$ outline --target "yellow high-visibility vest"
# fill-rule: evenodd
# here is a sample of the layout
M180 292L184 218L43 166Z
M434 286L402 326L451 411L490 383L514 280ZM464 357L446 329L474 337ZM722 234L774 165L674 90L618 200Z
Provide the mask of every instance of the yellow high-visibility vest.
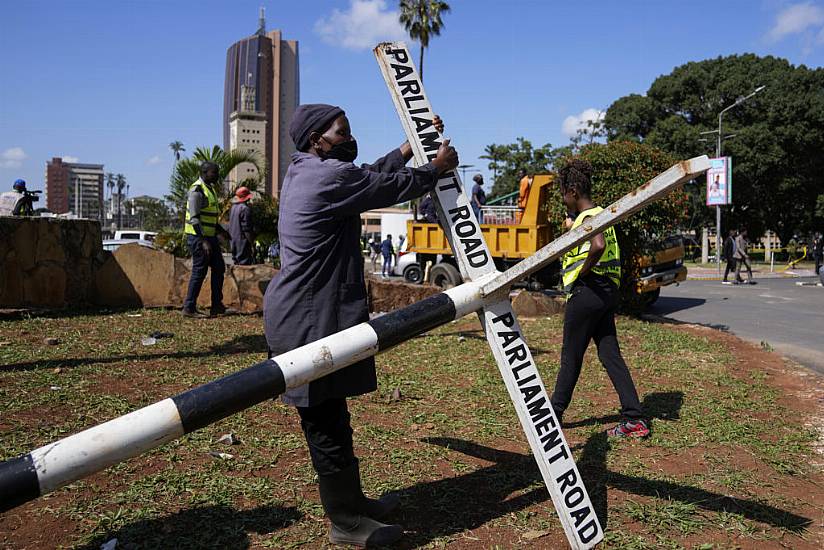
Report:
M603 232L606 246L598 262L591 271L599 275L607 277L620 288L621 272L620 252L614 227L610 227ZM577 247L572 249L564 255L562 265L562 278L565 292L570 292L574 283L577 279L591 247L590 241L586 241ZM582 224L586 218L596 215L602 211L602 207L594 207L579 213L571 228L574 229Z
M199 186L208 201L208 205L202 208L198 217L201 225L202 235L208 237L215 236L219 213L219 206L217 196L210 186L206 185L201 179L196 180L189 189L190 192ZM185 220L185 234L197 235L193 225L190 222L191 215L190 214L188 201Z

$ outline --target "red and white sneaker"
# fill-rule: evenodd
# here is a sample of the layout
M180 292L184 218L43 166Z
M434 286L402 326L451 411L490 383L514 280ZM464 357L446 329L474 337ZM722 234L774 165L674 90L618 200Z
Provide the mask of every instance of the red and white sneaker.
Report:
M611 429L607 430L607 435L611 437L620 437L643 438L649 436L650 431L645 420L622 420L621 422Z

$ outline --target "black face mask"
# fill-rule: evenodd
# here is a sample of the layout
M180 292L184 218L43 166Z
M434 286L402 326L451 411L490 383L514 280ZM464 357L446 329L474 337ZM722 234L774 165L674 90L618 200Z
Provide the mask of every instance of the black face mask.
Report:
M358 154L358 149L357 142L354 138L352 139L332 146L330 150L323 153L324 157L339 160L343 162L354 162Z

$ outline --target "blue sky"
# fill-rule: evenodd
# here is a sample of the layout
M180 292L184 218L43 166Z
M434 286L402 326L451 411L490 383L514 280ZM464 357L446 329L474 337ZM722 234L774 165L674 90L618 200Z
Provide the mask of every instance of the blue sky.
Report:
M9 187L15 178L24 177L32 188L42 188L46 161L55 155L104 164L107 171L125 173L133 195L164 195L173 159L167 144L180 139L189 151L200 145L222 144L222 92L226 49L236 40L256 31L258 6L267 7L267 29L281 28L285 38L299 40L302 102L336 103L347 111L361 150L360 161L368 161L404 141L402 131L370 48L378 41L403 37L395 21L396 0L265 1L255 0L0 0L0 188ZM629 93L644 93L655 78L686 62L745 52L783 57L794 63L819 68L824 62L824 0L625 1L451 0L442 36L432 39L424 64L425 85L435 110L442 115L463 163L474 164L488 177L485 161L478 159L487 143L508 143L523 135L535 144L566 145L573 122Z

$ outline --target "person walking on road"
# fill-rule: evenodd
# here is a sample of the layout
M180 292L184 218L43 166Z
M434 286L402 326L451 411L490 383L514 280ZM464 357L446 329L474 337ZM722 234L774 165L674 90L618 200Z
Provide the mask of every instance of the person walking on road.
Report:
M740 274L742 264L747 268L748 277L747 284L756 284L753 278L749 257L747 251L749 244L747 237L747 228L742 228L735 240L735 248L734 257L736 261L736 265L735 280L733 284L740 284L744 282Z
M364 273L364 262L360 244L361 226L360 213L415 199L434 189L440 174L458 167L458 155L445 139L431 161L417 168L404 167L414 153L407 142L370 165L355 166L358 148L343 110L333 105L314 104L298 106L288 129L296 148L282 185L278 231L281 247L281 269L268 286L264 298L264 327L270 355L284 353L369 320ZM317 474L321 504L331 524L329 538L332 543L362 546L392 544L404 534L401 526L381 523L397 506L399 499L390 495L378 500L365 498L362 490L359 463L353 448L353 436L347 398L375 391L377 384L374 358L370 357L311 382L287 390L281 399L297 408L314 470ZM439 117L430 123L438 132L444 131Z
M186 297L183 306L182 315L189 317L206 317L196 309L197 300L208 270L211 268L211 296L210 317L226 313L222 291L225 266L217 233L225 231L218 222L219 210L218 193L216 187L219 177L219 167L215 162L205 161L200 166L200 178L191 185L188 195L184 232L187 236L187 244L192 256L192 269Z
M229 232L231 239L231 251L233 260L236 265L252 265L254 261L254 241L252 211L247 202L253 197L251 192L246 186L241 186L236 191L230 213Z
M380 247L381 253L383 257L382 272L382 277L386 277L391 274L392 259L394 254L394 248L392 242L392 238L391 234L387 234L387 237L381 242Z
M370 258L372 266L372 270L373 274L376 270L377 261L380 256L380 243L375 239L370 239L369 242L370 254Z
M621 277L620 252L614 227L610 227L567 253L562 261L562 277L564 288L569 295L565 309L560 368L553 393L550 400L559 422L569 405L580 374L585 352L591 339L595 341L600 361L606 370L620 401L622 421L607 431L608 436L642 438L648 436L650 432L632 377L620 351L614 318L618 300ZM573 159L557 173L561 194L568 212L577 213L574 220L569 216L564 224L567 229L573 229L584 223L586 219L603 211L590 199L592 170L590 163L580 159Z
M822 239L822 235L820 232L816 232L812 244L812 253L815 265L815 274L819 276L822 263L822 259L824 256L824 239Z
M736 270L736 261L734 257L736 248L736 231L731 229L725 242L722 251L723 256L726 261L726 265L724 274L722 284L731 284L728 280L729 273L733 273L735 276Z

